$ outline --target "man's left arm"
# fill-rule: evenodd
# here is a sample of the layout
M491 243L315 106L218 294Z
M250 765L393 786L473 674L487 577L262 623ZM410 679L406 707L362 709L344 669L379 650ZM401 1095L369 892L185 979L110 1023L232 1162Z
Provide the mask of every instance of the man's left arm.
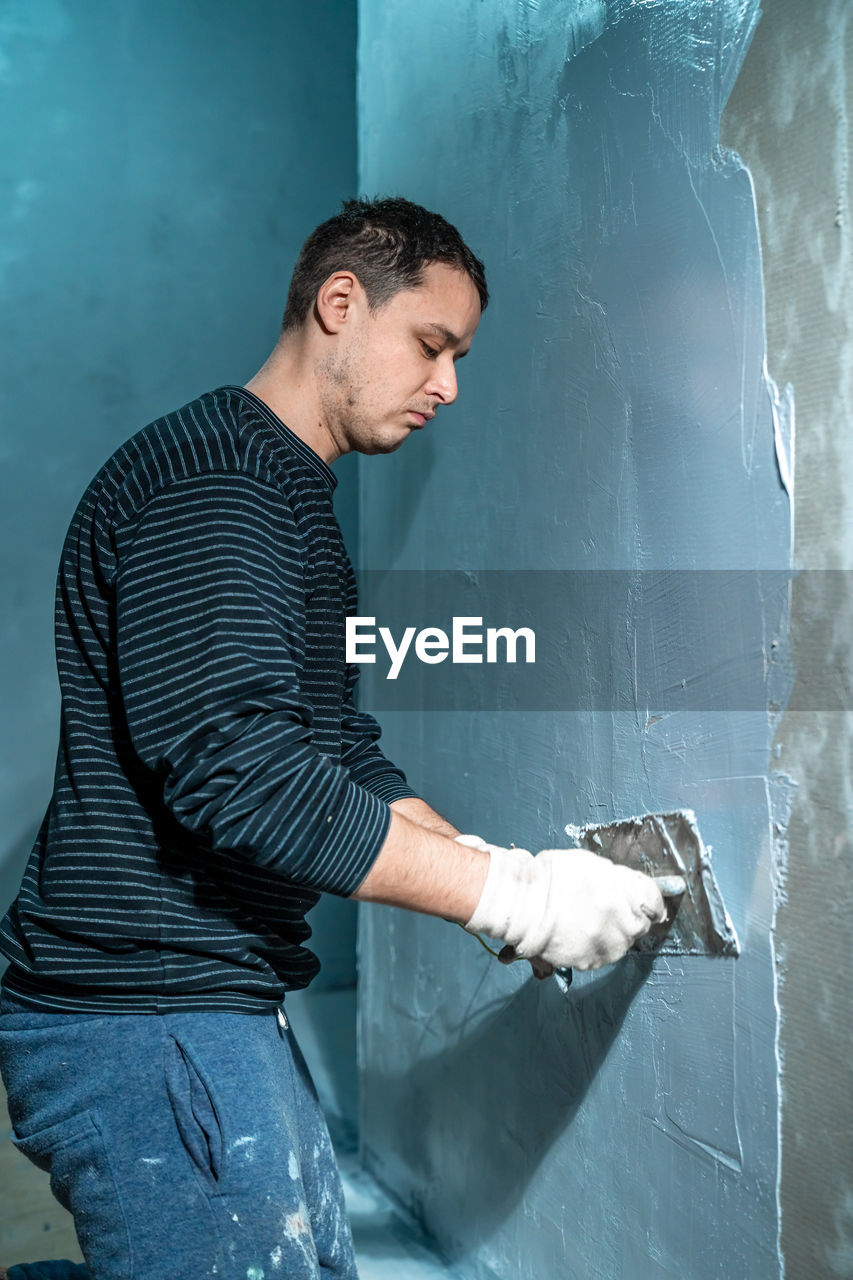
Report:
M354 782L386 801L393 810L420 826L452 838L459 834L458 830L435 811L408 785L404 772L387 759L378 744L382 731L375 718L357 707L357 691L360 669L356 663L347 663L345 696L342 712L342 761ZM358 597L355 576L349 563L347 569L347 613L358 613Z
M391 803L391 808L413 822L432 831L454 838L460 834L458 829L440 815L424 801L418 797L402 798Z
M378 744L381 733L380 725L369 713L359 710L356 705L356 689L360 669L354 664L348 664L345 696L341 719L342 749L341 762L348 771L353 782L389 804L404 799L417 799L417 793L409 786L404 773L385 756Z
M459 834L458 830L427 804L409 785L403 772L386 757L377 743L382 729L369 713L357 710L355 703L355 692L359 674L358 667L353 664L347 670L347 695L342 718L342 762L355 782L386 801L393 810L420 826L452 838Z

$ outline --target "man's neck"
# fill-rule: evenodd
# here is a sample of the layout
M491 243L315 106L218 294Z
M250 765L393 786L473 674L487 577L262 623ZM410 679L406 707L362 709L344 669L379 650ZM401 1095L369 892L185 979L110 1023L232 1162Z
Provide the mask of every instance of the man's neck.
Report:
M289 348L288 344L279 344L259 371L245 385L274 412L285 425L330 466L342 453L323 420L312 368L304 351Z

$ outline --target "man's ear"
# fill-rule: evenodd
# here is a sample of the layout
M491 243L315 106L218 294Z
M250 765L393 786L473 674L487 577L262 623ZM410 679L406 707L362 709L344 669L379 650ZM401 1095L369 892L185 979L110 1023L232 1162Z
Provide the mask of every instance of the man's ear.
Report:
M315 304L316 316L327 333L338 333L364 297L364 292L355 275L347 271L336 271L325 281L318 292Z

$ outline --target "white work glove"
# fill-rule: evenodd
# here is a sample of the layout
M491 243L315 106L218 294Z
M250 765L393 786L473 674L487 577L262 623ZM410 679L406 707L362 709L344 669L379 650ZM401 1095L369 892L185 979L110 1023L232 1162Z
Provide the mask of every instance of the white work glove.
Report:
M503 940L512 950L512 955L502 955L501 959L529 958L537 975L555 967L591 969L616 961L654 924L667 918L664 901L652 878L632 869L618 865L585 849L548 849L533 857L528 851L488 846L490 867L480 900L472 917L464 926L468 931Z
M513 963L516 959L528 958L533 972L537 979L543 979L552 976L554 972L554 966L546 963L538 957L522 957L516 954L512 946L505 946L498 957L505 964ZM479 836L471 834L461 834L455 837L456 842L485 851L489 852L496 846L491 846ZM501 850L501 852L513 852L511 851ZM475 929L470 932L480 932Z
M455 842L484 851L489 851L491 847L487 842L477 835L469 834L460 834L455 837Z

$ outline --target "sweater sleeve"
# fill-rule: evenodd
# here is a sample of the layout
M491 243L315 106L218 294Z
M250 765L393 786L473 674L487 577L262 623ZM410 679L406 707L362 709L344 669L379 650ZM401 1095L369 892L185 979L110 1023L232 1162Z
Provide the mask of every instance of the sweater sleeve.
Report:
M116 625L118 676L127 729L136 755L161 779L164 802L181 825L217 850L241 857L307 887L345 895L357 889L379 852L391 818L387 804L314 746L311 736L312 710L301 697L299 682L305 621L301 539L288 504L276 488L246 474L221 471L172 482L152 498L119 538L119 567L116 580Z
M389 804L398 799L408 797L420 798L409 785L402 770L387 758L377 744L382 731L375 717L357 708L357 692L360 670L358 664L348 664L346 674L346 691L342 715L342 759L354 781ZM358 589L351 563L347 560L346 611L350 617L358 614Z
M378 745L381 732L378 722L368 713L357 709L355 698L359 668L350 664L347 671L347 694L342 721L343 745L343 763L348 769L352 780L387 803L406 797L419 798L417 793L410 787L402 770L387 759Z

